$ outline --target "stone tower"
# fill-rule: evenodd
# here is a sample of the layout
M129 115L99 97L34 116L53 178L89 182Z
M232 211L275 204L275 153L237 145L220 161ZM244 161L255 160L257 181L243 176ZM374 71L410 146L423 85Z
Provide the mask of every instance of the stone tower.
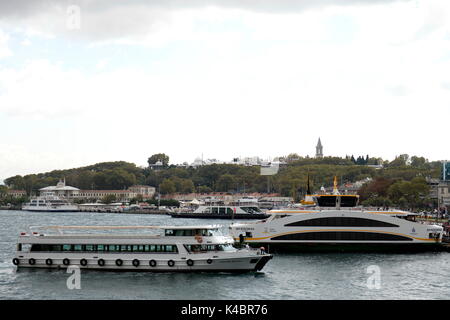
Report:
M321 143L320 136L316 147L316 153L315 157L318 158L322 158L323 156L323 147Z

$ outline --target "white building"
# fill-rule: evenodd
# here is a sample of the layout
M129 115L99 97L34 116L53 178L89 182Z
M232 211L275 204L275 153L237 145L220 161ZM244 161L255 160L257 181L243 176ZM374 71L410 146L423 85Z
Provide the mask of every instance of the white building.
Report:
M46 187L39 189L40 195L41 196L56 196L70 198L75 198L79 196L79 193L80 189L70 186L66 186L65 181L65 179L59 181L56 186L52 186Z

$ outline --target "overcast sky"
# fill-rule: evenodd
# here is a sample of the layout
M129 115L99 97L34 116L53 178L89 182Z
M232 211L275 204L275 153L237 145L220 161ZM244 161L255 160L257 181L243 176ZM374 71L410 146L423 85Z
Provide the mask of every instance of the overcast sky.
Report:
M421 155L430 160L449 159L448 132L450 97L450 0L405 1L381 0L290 0L195 0L113 1L109 0L37 1L0 1L0 180L16 174L25 174L90 165L98 162L124 160L144 165L151 154L163 152L169 155L172 163L192 162L196 157L213 158L229 162L234 157L256 156L271 158L292 153L313 156L318 138L322 140L324 156L367 155L392 160L397 154Z

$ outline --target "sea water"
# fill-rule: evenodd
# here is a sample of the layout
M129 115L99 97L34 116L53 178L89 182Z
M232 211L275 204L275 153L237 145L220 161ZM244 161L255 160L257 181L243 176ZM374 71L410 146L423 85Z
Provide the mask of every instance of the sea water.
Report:
M88 271L81 269L79 289L67 285L69 277L73 275L65 270L25 269L17 270L12 262L19 233L25 231L32 225L173 225L220 224L225 227L232 221L226 220L184 219L161 215L73 212L68 213L12 211L0 211L0 299L173 299L178 300L191 299L228 299L232 300L253 299L285 300L296 299L450 299L450 253L440 252L406 254L354 253L320 253L276 254L259 273L251 272L242 274L222 273L188 273L114 272Z

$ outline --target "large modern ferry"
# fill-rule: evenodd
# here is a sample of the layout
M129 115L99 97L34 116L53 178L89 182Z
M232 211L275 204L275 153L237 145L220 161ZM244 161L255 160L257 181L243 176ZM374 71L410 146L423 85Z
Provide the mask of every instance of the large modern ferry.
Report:
M66 212L79 211L78 205L71 203L65 199L61 197L53 195L48 195L46 196L42 196L30 199L30 202L26 203L22 206L22 210L29 211L47 211L62 212Z
M335 179L335 189L332 195L316 195L312 196L316 204L313 208L308 205L302 208L277 210L269 210L270 217L254 223L236 223L229 226L232 235L236 241L245 242L252 246L264 246L272 251L406 251L441 250L443 230L441 226L420 223L416 221L417 214L398 210L388 210L382 211L365 209L356 207L358 202L358 195L342 195L337 192Z
M271 251L395 251L410 251L433 250L442 248L442 226L422 224L415 221L415 214L402 211L367 211L362 209L358 210L319 210L274 210L269 218L253 223L235 223L230 226L231 233L236 241L245 242L253 246L264 246Z
M49 226L47 227L30 227L29 232L22 232L18 238L17 249L13 262L18 268L66 268L70 266L77 266L83 269L126 271L213 271L235 272L258 271L273 257L263 250L250 248L240 249L233 247L234 240L229 236L222 235L220 226L169 226L165 227L153 226ZM156 230L163 234L153 234L151 230ZM137 235L136 230L143 230Z

